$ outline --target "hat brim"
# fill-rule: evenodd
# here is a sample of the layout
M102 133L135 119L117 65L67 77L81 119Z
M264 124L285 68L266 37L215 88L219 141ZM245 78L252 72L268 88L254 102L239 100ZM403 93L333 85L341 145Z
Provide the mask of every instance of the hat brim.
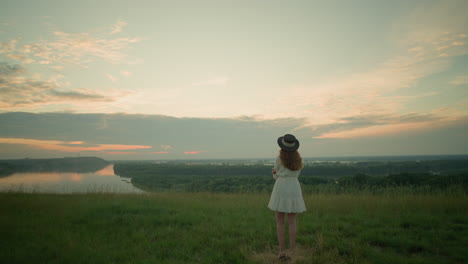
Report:
M296 144L292 147L285 146L282 142L284 137L282 136L277 139L277 142L281 149L282 149L286 151L292 152L297 150L298 149L300 144L298 140L296 139L297 140L293 143Z

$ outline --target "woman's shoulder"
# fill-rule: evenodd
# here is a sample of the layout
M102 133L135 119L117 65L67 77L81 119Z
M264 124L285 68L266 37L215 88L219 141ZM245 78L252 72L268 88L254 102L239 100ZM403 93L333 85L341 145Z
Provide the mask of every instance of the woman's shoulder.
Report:
M280 157L279 156L275 159L275 163L281 163Z
M282 166L282 162L280 157L279 155L276 159L275 163L280 166Z

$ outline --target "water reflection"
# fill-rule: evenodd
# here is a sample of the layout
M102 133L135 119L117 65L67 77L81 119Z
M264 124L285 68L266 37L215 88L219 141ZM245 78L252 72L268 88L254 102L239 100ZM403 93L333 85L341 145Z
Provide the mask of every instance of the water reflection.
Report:
M114 173L113 165L110 165L100 170L95 172L95 174L99 175L100 176L117 176Z
M114 174L113 165L109 165L99 171L87 173L65 172L29 172L15 173L9 176L0 179L0 191L43 192L53 193L98 192L123 192L138 193L143 191L135 187L131 183L131 179L118 176Z

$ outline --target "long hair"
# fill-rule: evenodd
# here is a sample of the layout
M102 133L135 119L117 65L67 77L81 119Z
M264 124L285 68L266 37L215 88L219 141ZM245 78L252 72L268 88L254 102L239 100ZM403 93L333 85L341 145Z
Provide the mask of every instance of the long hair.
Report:
M287 168L294 171L298 170L303 168L303 162L299 152L297 151L290 152L280 149L280 157L282 165Z

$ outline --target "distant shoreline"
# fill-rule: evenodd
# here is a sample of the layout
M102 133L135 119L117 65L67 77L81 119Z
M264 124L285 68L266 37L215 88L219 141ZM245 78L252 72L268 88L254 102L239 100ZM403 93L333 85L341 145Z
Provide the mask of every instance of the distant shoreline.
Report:
M39 159L18 159L0 160L0 177L4 177L17 172L28 172L32 171L39 172L92 172L101 169L110 164L108 161L97 157L67 157L65 158Z
M371 156L352 156L320 157L302 157L306 161L406 161L429 160L443 160L464 159L468 159L468 154L448 154L446 155L393 155ZM273 160L277 157L269 157L267 158L220 158L192 159L130 159L132 160L122 159L123 160L114 159L108 161L112 163L119 162L153 162L157 161L164 162L192 162L215 161L264 161Z
M354 156L336 156L314 157L302 157L306 161L406 161L429 160L443 160L464 159L468 159L468 154L441 154L439 155L380 155L374 156L370 155ZM29 157L22 158L0 159L0 162L22 161L27 160L36 160L40 161L51 160L56 160L91 159L100 159L110 162L108 163L125 162L192 162L215 161L268 161L273 160L277 157L249 158L220 158L186 159L106 159L94 156L85 156L83 157L71 157L49 158L27 158Z

